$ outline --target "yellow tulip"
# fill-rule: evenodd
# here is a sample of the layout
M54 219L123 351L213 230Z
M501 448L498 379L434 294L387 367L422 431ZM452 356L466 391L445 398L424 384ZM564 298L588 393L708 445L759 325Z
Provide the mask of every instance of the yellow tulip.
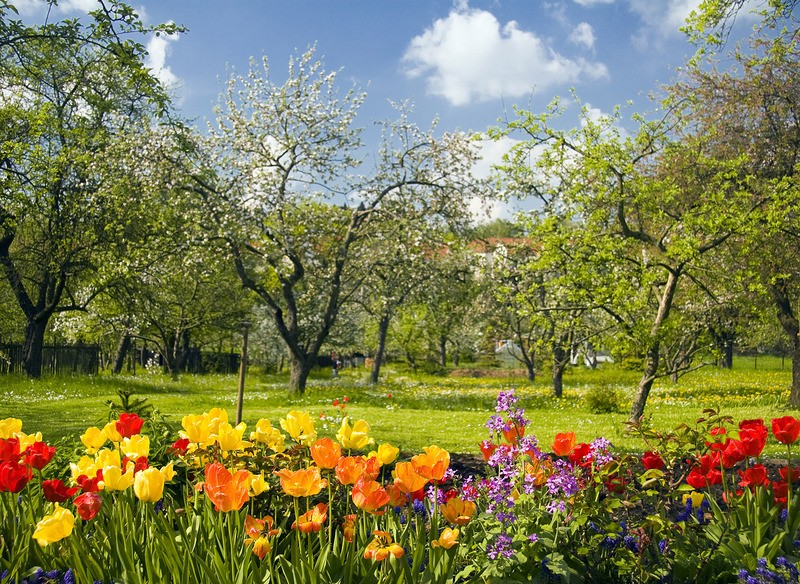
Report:
M116 425L116 421L111 421L104 426L103 431L109 440L112 442L118 443L122 441L123 438L117 429Z
M280 420L281 427L296 441L304 445L308 445L316 439L317 435L315 430L313 421L309 413L304 411L290 411L286 418Z
M442 532L438 540L431 541L431 546L435 548L437 547L441 547L448 550L458 543L457 539L459 534L459 530L446 527Z
M50 515L45 516L42 520L37 523L33 536L39 545L43 547L68 537L72 532L74 526L75 518L73 514L67 509L63 508L56 504L54 512Z
M19 441L20 452L24 452L28 447L37 442L42 442L42 436L41 432L37 432L34 434L27 434L18 430L13 437L17 438Z
M154 467L150 467L137 473L134 482L134 491L138 499L145 502L157 502L162 498L165 481L164 474L158 469Z
M70 463L71 476L74 483L79 476L84 475L88 477L94 477L96 473L95 461L91 458L87 456L82 456L78 462L79 463Z
M241 439L246 428L246 425L243 421L233 428L229 422L224 422L219 425L216 433L212 435L222 450L226 452L239 450L248 444Z
M133 465L129 465L128 469L124 474L119 466L108 466L103 468L103 479L104 489L110 491L121 491L130 487L134 482L134 470Z
M118 450L101 449L95 456L95 469L101 469L108 466L115 466L120 467L122 466L120 454Z
M270 488L270 484L266 481L262 471L259 475L253 476L250 485L250 490L253 496L257 496Z
M395 461L399 453L399 448L396 447L388 443L385 443L380 445L376 451L371 451L368 456L368 458L376 457L382 465L388 465Z
M135 460L140 457L148 457L150 448L150 440L148 436L136 435L124 438L120 447L123 453L130 459Z
M343 448L361 450L370 444L374 444L374 439L369 437L370 427L366 421L362 420L356 420L351 428L348 417L345 417L339 430L336 435L337 440L339 441Z
M17 433L21 432L22 422L20 419L12 418L8 418L0 420L0 439L6 439L14 437Z
M169 482L175 477L176 473L174 469L174 465L172 461L165 466L160 469L165 481Z
M692 509L699 509L705 497L703 493L692 491L691 493L683 494L682 501L685 506L687 500L692 500Z
M209 412L205 414L207 416L209 427L211 434L217 434L221 425L229 422L227 411L220 408L212 408Z
M257 423L256 430L250 433L250 439L265 445L276 453L280 453L285 451L285 436L281 433L279 429L272 427L270 421L266 419L260 419Z
M89 427L80 438L82 442L86 447L87 454L95 454L103 445L107 441L107 436L103 431L96 427Z
M182 426L184 430L181 435L189 439L193 443L204 445L208 443L211 432L208 415L206 414L200 415L190 414L182 417Z

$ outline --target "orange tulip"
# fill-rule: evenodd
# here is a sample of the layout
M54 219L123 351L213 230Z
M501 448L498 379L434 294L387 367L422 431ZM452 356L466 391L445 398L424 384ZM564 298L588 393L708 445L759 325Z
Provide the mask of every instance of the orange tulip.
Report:
M390 483L384 488L389 496L389 505L393 507L403 507L408 504L409 496L401 489L397 483Z
M457 496L448 500L445 504L440 507L442 514L450 523L461 526L467 525L473 517L476 510L475 503L468 501L464 501Z
M215 504L215 510L225 512L240 509L249 499L249 486L252 476L247 470L238 470L233 474L220 463L213 463L206 466L204 489L207 496Z
M342 527L344 535L345 540L349 543L353 542L355 538L355 532L357 521L357 514L349 514L343 518L343 522Z
M376 561L384 561L390 554L397 558L404 556L404 551L402 547L392 541L391 535L384 531L376 530L373 532L375 537L368 545L364 553L364 558Z
M313 532L319 532L323 524L327 518L328 505L324 503L320 503L299 517L292 525L292 529L296 529L303 533L307 534Z
M365 467L362 473L362 476L369 480L377 480L380 473L382 464L378 458L374 456L371 456L365 459Z
M244 526L246 535L245 542L246 545L253 544L253 552L261 561L271 551L272 547L270 538L278 534L279 530L273 528L274 520L271 516L266 516L262 519L258 519L250 515L247 515Z
M507 430L503 430L503 435L505 439L509 444L516 445L520 437L524 436L525 430L525 426L520 425L514 422Z
M341 456L341 446L330 438L327 437L316 440L310 447L311 455L317 466L323 469L330 469L335 468Z
M394 482L401 491L407 494L413 493L423 488L427 484L428 479L417 472L414 466L411 462L397 463L393 474L395 478Z
M532 458L532 463L526 464L525 467L526 474L533 477L533 485L536 487L540 487L545 484L547 478L553 473L553 463L548 459L544 459Z
M450 463L450 456L447 451L436 446L430 446L424 448L425 453L413 457L411 462L416 472L431 481L441 481Z
M560 433L556 434L552 447L553 453L557 456L567 456L574 450L576 442L576 437L574 432L567 432L565 433Z
M362 457L341 457L335 467L335 471L337 478L341 484L346 485L353 484L359 479L366 469L367 465L367 461Z
M321 478L319 467L313 466L312 467L295 471L284 469L274 472L275 475L279 476L282 489L287 494L294 497L306 497L316 495L328 484L327 480Z
M378 511L388 503L390 498L387 492L383 489L379 483L373 480L368 480L362 477L355 484L352 491L352 500L357 507L373 515L382 515L386 510Z

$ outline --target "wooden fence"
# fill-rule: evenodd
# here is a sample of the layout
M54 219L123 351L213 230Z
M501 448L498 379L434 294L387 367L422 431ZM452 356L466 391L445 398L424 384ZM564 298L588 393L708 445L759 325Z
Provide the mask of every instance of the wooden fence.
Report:
M95 345L44 345L42 356L42 374L98 374L100 365L100 348ZM0 374L22 373L23 349L22 344L6 344L0 346Z

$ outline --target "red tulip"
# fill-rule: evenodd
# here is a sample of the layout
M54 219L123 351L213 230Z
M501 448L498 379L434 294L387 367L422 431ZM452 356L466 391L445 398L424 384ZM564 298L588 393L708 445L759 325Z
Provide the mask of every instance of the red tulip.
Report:
M25 463L38 470L43 469L52 459L55 453L56 448L43 442L35 442L27 448L23 454Z
M796 482L800 477L800 468L796 467L780 467L778 470L781 477L783 481L788 483L791 474L791 482Z
M579 464L583 466L591 466L591 458L587 459L591 451L591 446L587 443L581 443L576 445L568 457L573 464Z
M92 492L100 492L99 484L103 479L102 470L98 470L95 477L90 479L87 475L79 475L75 480L83 493Z
M657 469L659 470L664 468L665 463L661 456L657 453L652 451L646 451L642 457L642 462L646 470Z
M762 464L758 464L743 471L737 471L742 480L739 483L740 486L754 488L758 486L764 486L770 483L769 482L767 474L767 470Z
M772 431L778 442L788 445L794 443L800 435L800 421L792 416L786 416L784 417L772 419Z
M0 439L0 462L6 461L19 462L20 454L20 444L18 438L10 438L6 439Z
M171 452L176 455L181 456L186 455L188 451L188 447L190 442L188 438L182 438L175 441L170 447Z
M42 482L42 486L44 497L47 501L58 503L62 503L68 500L80 490L79 487L67 488L65 484L59 479L50 479Z
M0 462L0 492L8 492L17 493L21 491L29 481L32 475L31 470L29 466L12 461Z
M123 438L130 437L139 433L143 424L144 420L134 413L122 413L119 419L116 423L116 429Z
M88 521L94 518L100 510L102 503L100 495L95 492L84 492L84 493L75 498L73 502L76 508L78 514L83 520Z
M722 465L726 468L730 468L739 462L743 461L747 456L745 452L741 441L737 440L729 440L721 454Z
M762 420L746 420L741 422L739 436L741 442L746 456L755 457L759 456L766 444L768 431Z

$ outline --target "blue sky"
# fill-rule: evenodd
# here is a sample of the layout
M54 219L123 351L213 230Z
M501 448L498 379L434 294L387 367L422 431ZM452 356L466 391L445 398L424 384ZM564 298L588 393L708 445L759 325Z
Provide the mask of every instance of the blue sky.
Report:
M262 0L147 0L131 3L148 23L172 21L187 27L188 31L176 38L149 38L149 65L166 81L173 85L180 112L204 126L225 80L233 70L244 74L250 57L268 56L274 81L283 81L289 57L313 45L329 70L340 70L339 79L346 89L354 84L369 93L359 121L362 126L392 116L389 100L413 102L416 121L424 128L437 116L442 130L484 131L515 105L540 112L555 95L566 96L572 87L580 98L600 114L632 99L634 111L651 111L657 106L646 96L674 77L676 69L695 51L678 28L700 0ZM71 16L95 6L96 0L60 0L57 12ZM41 0L15 0L15 4L27 18L41 17ZM486 148L486 164L498 158L506 144ZM743 18L740 29L748 26L747 18Z

